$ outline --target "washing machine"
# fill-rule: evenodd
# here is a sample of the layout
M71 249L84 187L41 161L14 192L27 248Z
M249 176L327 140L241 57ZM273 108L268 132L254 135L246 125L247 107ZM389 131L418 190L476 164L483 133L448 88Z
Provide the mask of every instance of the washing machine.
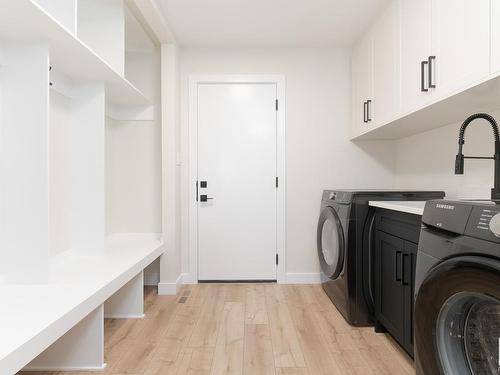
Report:
M442 198L445 193L437 191L390 191L360 190L324 190L322 197L320 214L317 230L317 248L321 270L321 277L323 289L349 324L360 326L373 325L374 299L374 277L373 273L374 257L373 241L374 231L374 219L373 210L369 205L369 201L375 201L389 200L397 201L410 200L417 201Z
M462 202L437 200L427 202L423 216L423 223L417 255L416 282L415 289L416 297L414 318L416 371L418 375L484 375L500 373L499 351L500 331L500 206L484 202Z

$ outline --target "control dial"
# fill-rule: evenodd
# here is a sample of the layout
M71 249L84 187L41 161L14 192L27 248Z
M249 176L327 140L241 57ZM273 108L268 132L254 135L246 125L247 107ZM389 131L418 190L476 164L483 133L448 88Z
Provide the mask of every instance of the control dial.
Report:
M491 218L489 225L489 227L491 231L495 236L500 237L500 213L498 213Z

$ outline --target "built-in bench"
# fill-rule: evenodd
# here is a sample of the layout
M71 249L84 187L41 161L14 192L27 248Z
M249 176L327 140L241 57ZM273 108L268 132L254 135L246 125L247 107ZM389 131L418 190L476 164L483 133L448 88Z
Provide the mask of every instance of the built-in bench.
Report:
M48 262L46 275L45 283L20 285L0 285L0 292L0 374L14 374L20 370L75 371L90 370L99 370L104 368L104 318L143 318L143 270L164 252L163 244L153 237L124 235L107 239L105 252L98 255L82 255L68 251L52 257Z

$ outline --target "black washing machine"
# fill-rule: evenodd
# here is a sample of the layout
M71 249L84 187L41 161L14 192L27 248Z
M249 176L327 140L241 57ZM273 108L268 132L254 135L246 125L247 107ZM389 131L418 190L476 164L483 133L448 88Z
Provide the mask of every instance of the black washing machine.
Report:
M418 375L435 375L439 374L454 375L477 375L500 374L499 350L500 326L500 206L490 203L443 201L431 201L426 204L423 216L424 227L421 232L417 258L416 279L415 326L415 351L416 371Z
M322 197L321 210L317 232L317 247L321 270L322 286L326 293L344 317L351 325L364 326L373 324L374 298L373 287L374 283L373 270L373 239L374 219L373 210L369 206L369 201L397 201L438 199L444 196L444 192L408 191L341 190L325 190Z

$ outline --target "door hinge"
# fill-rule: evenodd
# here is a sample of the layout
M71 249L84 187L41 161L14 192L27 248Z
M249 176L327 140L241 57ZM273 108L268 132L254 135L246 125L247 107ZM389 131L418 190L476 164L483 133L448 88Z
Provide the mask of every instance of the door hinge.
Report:
M275 185L277 189L279 186L279 181L278 177L276 177L275 181Z
M276 264L277 266L279 262L279 258L277 253L276 255Z
M275 102L275 108L277 112L279 107L278 104L278 99L276 99Z

